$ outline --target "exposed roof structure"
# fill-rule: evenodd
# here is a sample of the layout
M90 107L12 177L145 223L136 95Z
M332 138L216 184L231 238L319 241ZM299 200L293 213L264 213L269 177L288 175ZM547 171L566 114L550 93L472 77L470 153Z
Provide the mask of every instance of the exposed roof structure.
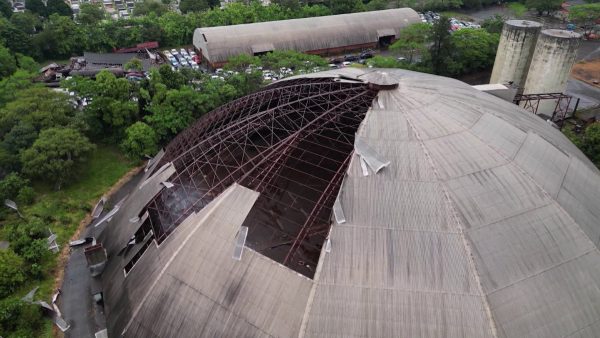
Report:
M324 50L347 46L358 46L378 42L378 37L391 36L397 38L401 29L411 24L421 22L417 13L409 8L386 10L308 18L265 22L227 26L197 28L194 33L193 42L195 47L202 51L205 58L212 63L225 62L230 57L242 54L252 54L278 50L293 50L303 52Z
M142 183L129 196L100 237L110 258L102 275L109 336L144 337L333 337L595 337L600 328L600 172L567 138L543 120L510 103L452 79L401 70L347 69L286 79L215 110L184 131L150 163Z

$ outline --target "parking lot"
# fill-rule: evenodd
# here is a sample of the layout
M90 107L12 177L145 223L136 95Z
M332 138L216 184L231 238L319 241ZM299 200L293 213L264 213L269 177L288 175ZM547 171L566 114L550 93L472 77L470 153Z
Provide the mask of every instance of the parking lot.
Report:
M191 68L195 70L200 70L200 59L198 55L191 49L182 48L178 50L176 49L166 50L162 52L167 61L171 66L173 70L184 68Z

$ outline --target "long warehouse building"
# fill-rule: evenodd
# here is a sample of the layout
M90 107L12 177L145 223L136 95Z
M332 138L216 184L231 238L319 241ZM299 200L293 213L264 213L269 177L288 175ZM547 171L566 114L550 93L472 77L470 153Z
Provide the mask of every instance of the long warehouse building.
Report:
M398 38L401 30L411 24L421 22L419 16L413 9L407 8L318 17L266 22L228 26L210 27L196 29L193 38L193 44L202 54L203 62L214 68L223 65L229 58L240 54L259 55L276 50L291 50L313 54L328 55L388 45Z

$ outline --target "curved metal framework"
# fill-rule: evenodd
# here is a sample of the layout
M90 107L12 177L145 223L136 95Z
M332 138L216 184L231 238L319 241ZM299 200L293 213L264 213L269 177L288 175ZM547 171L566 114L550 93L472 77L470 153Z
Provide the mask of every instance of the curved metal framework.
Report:
M247 246L311 278L331 223L331 210L353 151L354 136L377 92L367 84L339 81L332 78L303 78L280 82L223 106L205 116L179 135L167 146L164 156L156 167L160 168L164 163L172 162L177 171L169 180L175 186L161 191L146 207L156 240L160 243L189 215L200 210L229 186L235 182L262 193L244 223L249 229Z

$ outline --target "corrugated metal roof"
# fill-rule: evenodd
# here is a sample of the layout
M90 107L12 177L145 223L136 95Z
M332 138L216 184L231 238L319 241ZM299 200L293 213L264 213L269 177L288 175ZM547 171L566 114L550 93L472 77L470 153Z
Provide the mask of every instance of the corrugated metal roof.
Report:
M272 50L314 51L324 49L372 43L376 43L381 34L398 36L401 29L411 24L421 22L417 13L409 8L385 10L328 16L265 22L239 25L199 28L195 30L193 40L194 44L210 62L222 62L233 56L241 54L250 54Z
M353 155L338 198L346 222L332 225L328 245L324 245L313 281L245 247L241 262L233 259L236 235L258 194L235 184L205 208L189 217L158 247L152 245L125 279L121 272L123 263L113 257L103 275L110 333L118 336L126 328L128 337L250 336L366 337L596 337L600 313L600 173L589 160L558 131L539 118L520 108L455 80L401 70L385 70L399 84L397 89L380 91L357 134L383 160L391 163L379 172L363 176L358 154ZM128 238L120 227L132 211L107 227L120 242ZM308 76L363 75L374 70L347 69Z

